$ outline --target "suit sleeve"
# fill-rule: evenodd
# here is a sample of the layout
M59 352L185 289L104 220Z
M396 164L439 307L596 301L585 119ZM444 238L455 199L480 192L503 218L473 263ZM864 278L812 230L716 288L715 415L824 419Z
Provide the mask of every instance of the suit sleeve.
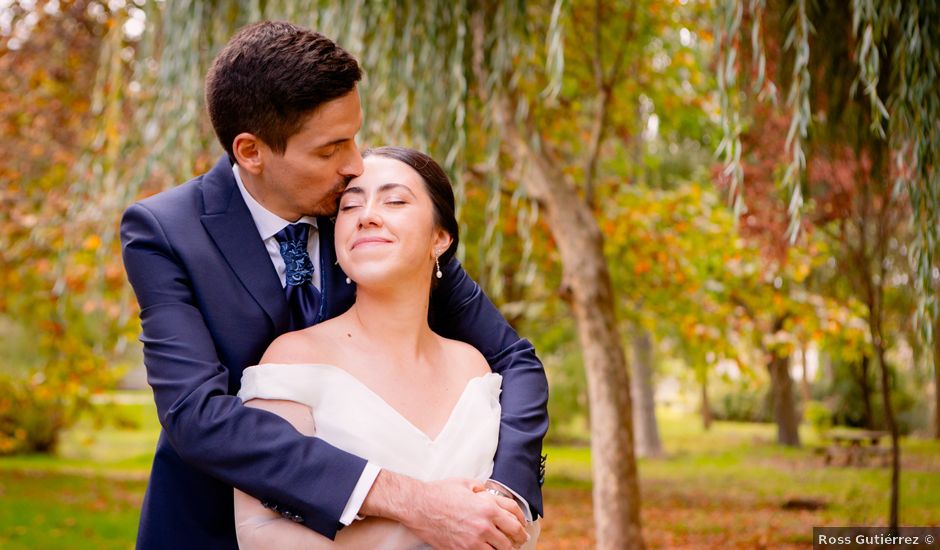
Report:
M172 448L190 465L263 501L271 502L307 526L330 538L335 537L342 511L365 466L365 461L338 449L319 439L301 436L287 421L269 412L244 406L238 397L229 394L229 370L219 359L213 340L200 311L184 266L175 253L157 218L143 205L135 204L125 212L121 225L122 250L126 272L139 302L145 365L154 394L160 421Z
M543 516L541 489L544 473L544 464L541 456L543 439L548 429L548 387L546 375L531 343L519 337L480 288L466 273L457 260L453 258L444 269L445 273L432 295L431 314L432 327L441 335L466 342L476 347L487 359L492 369L503 377L503 390L500 398L502 410L500 433L492 478L513 489L529 503L533 516Z

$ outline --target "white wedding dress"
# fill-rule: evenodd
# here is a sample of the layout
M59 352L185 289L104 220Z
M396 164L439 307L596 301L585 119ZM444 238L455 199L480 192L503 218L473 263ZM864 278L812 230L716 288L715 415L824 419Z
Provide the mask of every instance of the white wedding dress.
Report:
M329 364L265 364L245 369L238 395L244 402L254 398L295 401L310 407L318 437L341 449L366 459L382 468L425 481L458 477L485 480L491 476L499 434L501 410L499 400L502 379L499 374L489 373L472 379L468 382L439 434L432 439L406 419L392 406L347 371ZM369 546L376 548L414 548L416 540L409 530L395 523L393 528L382 531L382 544L369 540ZM529 525L530 540L524 548L534 548L539 528L538 522ZM246 529L245 520L240 519L238 529ZM343 537L348 528L340 531L337 542Z

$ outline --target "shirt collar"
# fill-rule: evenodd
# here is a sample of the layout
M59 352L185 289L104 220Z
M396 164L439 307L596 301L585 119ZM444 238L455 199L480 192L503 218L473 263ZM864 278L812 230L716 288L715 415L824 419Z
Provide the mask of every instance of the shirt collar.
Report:
M274 236L285 227L290 224L304 222L310 224L314 230L317 228L317 219L312 216L304 216L295 222L291 222L282 218L268 210L255 199L247 190L240 176L238 164L234 164L232 168L238 188L257 228L262 240L266 240Z

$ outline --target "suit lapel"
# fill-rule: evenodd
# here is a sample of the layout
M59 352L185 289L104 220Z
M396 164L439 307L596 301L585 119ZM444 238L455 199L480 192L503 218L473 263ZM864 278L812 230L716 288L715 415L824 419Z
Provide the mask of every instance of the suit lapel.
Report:
M287 331L289 319L286 299L273 265L248 209L238 190L228 156L223 156L211 171L204 176L202 184L204 211L201 222L234 272L255 301L260 305L272 320L278 333Z

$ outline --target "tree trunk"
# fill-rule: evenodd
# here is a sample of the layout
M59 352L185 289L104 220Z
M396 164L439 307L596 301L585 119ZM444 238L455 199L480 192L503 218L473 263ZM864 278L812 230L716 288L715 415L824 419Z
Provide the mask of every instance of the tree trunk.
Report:
M889 516L889 527L896 530L899 524L898 512L900 472L900 459L899 436L898 428L895 420L891 395L891 374L885 359L885 346L882 333L882 317L879 309L875 310L875 304L869 303L869 327L880 369L885 422L891 436L892 450L892 465L891 490ZM883 290L879 286L878 290L881 294L877 304L883 303Z
M932 350L933 352L934 392L934 438L940 440L940 331L940 315L934 319L933 342Z
M789 357L779 355L775 352L771 352L771 359L768 366L771 377L771 389L773 401L775 421L777 425L777 440L779 444L795 447L800 446L798 430L799 421L796 412L793 389L793 382L789 372Z
M662 455L662 446L659 434L655 410L655 391L653 381L653 349L651 335L647 330L637 327L632 340L634 355L632 378L633 420L634 432L636 436L636 451L639 456L646 457L657 457Z
M809 402L812 398L811 385L809 375L807 353L807 349L804 344L801 348L801 356L802 362L800 386L801 391L801 395L804 405Z
M707 369L702 371L700 378L700 386L701 390L700 403L700 409L703 426L704 431L709 431L713 421L708 394L708 372Z
M862 395L863 405L863 424L866 429L875 429L875 422L871 400L870 367L870 359L867 355L863 355L860 365L859 383L859 389Z
M558 247L563 269L563 294L570 303L575 319L587 377L590 406L591 441L596 548L604 550L640 550L644 548L640 518L640 494L634 451L629 373L614 312L613 290L603 248L603 237L592 211L543 148L536 152L521 134L513 121L509 104L503 104L499 113L506 142L514 147L513 155L521 162L527 161L527 175L521 179L530 195L544 204L548 226Z

